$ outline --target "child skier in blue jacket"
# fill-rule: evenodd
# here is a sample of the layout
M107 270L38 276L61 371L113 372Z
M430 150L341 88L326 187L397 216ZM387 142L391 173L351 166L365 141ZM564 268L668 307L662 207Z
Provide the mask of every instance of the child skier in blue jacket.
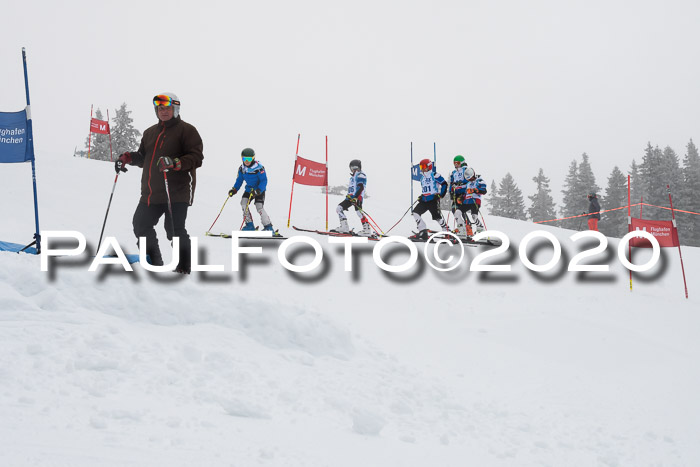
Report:
M250 204L254 204L255 207L260 216L263 226L263 230L275 231L272 225L269 217L264 208L267 183L267 177L264 166L255 160L255 153L253 149L249 148L245 148L241 153L242 163L238 170L237 178L233 187L228 193L229 197L235 196L244 182L246 183L245 190L241 200L241 206L243 211L244 223L243 231L252 231L256 230L250 211Z

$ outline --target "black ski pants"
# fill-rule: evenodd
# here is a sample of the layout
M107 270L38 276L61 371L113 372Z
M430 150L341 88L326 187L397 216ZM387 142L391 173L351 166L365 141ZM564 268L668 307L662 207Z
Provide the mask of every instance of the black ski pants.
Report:
M413 212L421 215L426 212L430 212L432 216L432 219L438 221L442 219L439 204L439 198L435 197L429 201L419 201L415 208L414 207Z
M151 265L163 265L163 261L154 227L162 216L165 215L165 227L167 238L172 241L173 235L179 238L179 262L178 267L189 270L191 265L191 242L185 226L189 203L182 202L172 203L172 222L167 204L148 204L139 202L133 217L133 225L135 237L146 237L147 243L146 252L151 258Z

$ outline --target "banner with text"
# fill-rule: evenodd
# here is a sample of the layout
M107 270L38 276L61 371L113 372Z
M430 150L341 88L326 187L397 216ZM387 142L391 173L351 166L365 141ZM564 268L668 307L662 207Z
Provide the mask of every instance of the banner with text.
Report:
M631 230L642 230L646 231L654 236L658 242L660 247L670 247L679 246L679 242L677 230L674 226L672 221L661 221L633 218L631 218ZM652 248L651 244L647 239L637 237L630 240L630 246L642 248Z
M294 170L293 181L302 185L319 186L327 186L327 169L325 164L297 157Z
M91 133L106 134L110 133L109 123L106 121L99 120L95 118L91 118L90 129Z
M27 116L26 109L18 112L0 112L0 163L15 163L33 160L33 155L28 143L27 122Z

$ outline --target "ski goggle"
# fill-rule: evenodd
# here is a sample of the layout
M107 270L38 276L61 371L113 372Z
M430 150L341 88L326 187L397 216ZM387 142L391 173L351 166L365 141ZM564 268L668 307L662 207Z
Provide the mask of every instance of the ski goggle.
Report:
M153 98L153 102L154 106L164 106L166 107L174 105L180 105L180 101L174 100L169 96L165 95L158 95Z
M360 167L358 166L351 166L349 167L351 171L361 170L360 169Z
M243 156L242 159L245 162L252 162L254 160L254 156L249 156L251 157L246 156Z

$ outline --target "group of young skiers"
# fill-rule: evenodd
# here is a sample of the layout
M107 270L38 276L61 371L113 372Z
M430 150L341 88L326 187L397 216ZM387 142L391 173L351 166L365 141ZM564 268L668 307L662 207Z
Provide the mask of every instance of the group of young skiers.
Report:
M421 193L413 206L413 216L416 222L418 232L409 238L417 240L428 240L429 231L422 215L428 211L431 215L433 220L437 221L443 231L450 231L440 208L440 200L449 194L452 201L451 208L455 216L457 227L454 233L465 239L485 230L478 216L481 204L481 197L487 193L486 183L466 162L461 154L453 159L454 169L450 175L448 183L440 173L436 172L433 162L428 159L421 160L419 165L421 176ZM258 162L254 160L255 154L252 148L245 148L241 155L242 161L235 184L228 194L234 197L244 181L246 185L241 201L244 219L243 231L256 230L249 209L252 198L263 225L263 230L273 231L275 235L280 235L273 228L269 217L264 209L265 192L267 184L267 178L264 167ZM367 185L367 175L363 172L361 160L355 159L349 162L350 176L346 198L336 207L340 225L329 231L331 233L373 237L378 234L373 231L363 207L363 203ZM362 230L358 232L351 231L346 213L353 206L362 226Z
M180 101L174 93L164 93L154 96L153 103L158 123L145 130L138 151L122 153L115 162L117 177L129 165L143 168L140 199L133 218L134 235L147 240L146 251L152 265L163 266L163 260L154 228L161 216L165 215L165 228L168 239L179 238L179 262L174 272L190 274L190 238L185 226L188 208L192 205L196 183L196 170L203 163L202 140L196 128L180 119ZM456 234L466 237L484 230L478 218L482 195L486 194L486 184L465 161L462 155L454 157L454 169L448 182L438 173L429 159L420 161L422 193L412 207L418 230L411 238L418 241L427 239L429 232L421 215L428 211L445 232L449 228L441 213L439 201L449 193L457 224ZM235 196L245 183L241 200L243 215L243 231L256 230L251 211L251 204L259 214L263 230L272 231L274 237L283 237L273 228L271 220L264 208L267 185L267 176L264 166L255 159L255 150L246 147L241 153L242 163L238 169L236 181L228 193L229 198ZM351 173L346 197L336 208L340 223L338 227L326 233L342 235L379 236L373 229L363 208L367 185L367 176L362 170L361 160L353 159L349 165ZM362 230L356 233L350 229L346 213L353 206L362 224Z
M429 231L422 216L425 212L430 212L433 220L437 221L443 231L449 231L449 228L440 208L440 200L449 194L451 201L451 209L455 216L457 225L456 234L464 238L469 237L484 230L483 225L478 217L481 204L481 196L487 193L486 184L482 178L476 174L473 168L469 167L462 155L456 155L453 160L454 169L450 175L448 183L441 174L436 171L433 162L428 159L421 160L419 166L421 174L421 187L422 191L413 210L413 216L416 222L418 231L412 238L426 240L429 236Z

